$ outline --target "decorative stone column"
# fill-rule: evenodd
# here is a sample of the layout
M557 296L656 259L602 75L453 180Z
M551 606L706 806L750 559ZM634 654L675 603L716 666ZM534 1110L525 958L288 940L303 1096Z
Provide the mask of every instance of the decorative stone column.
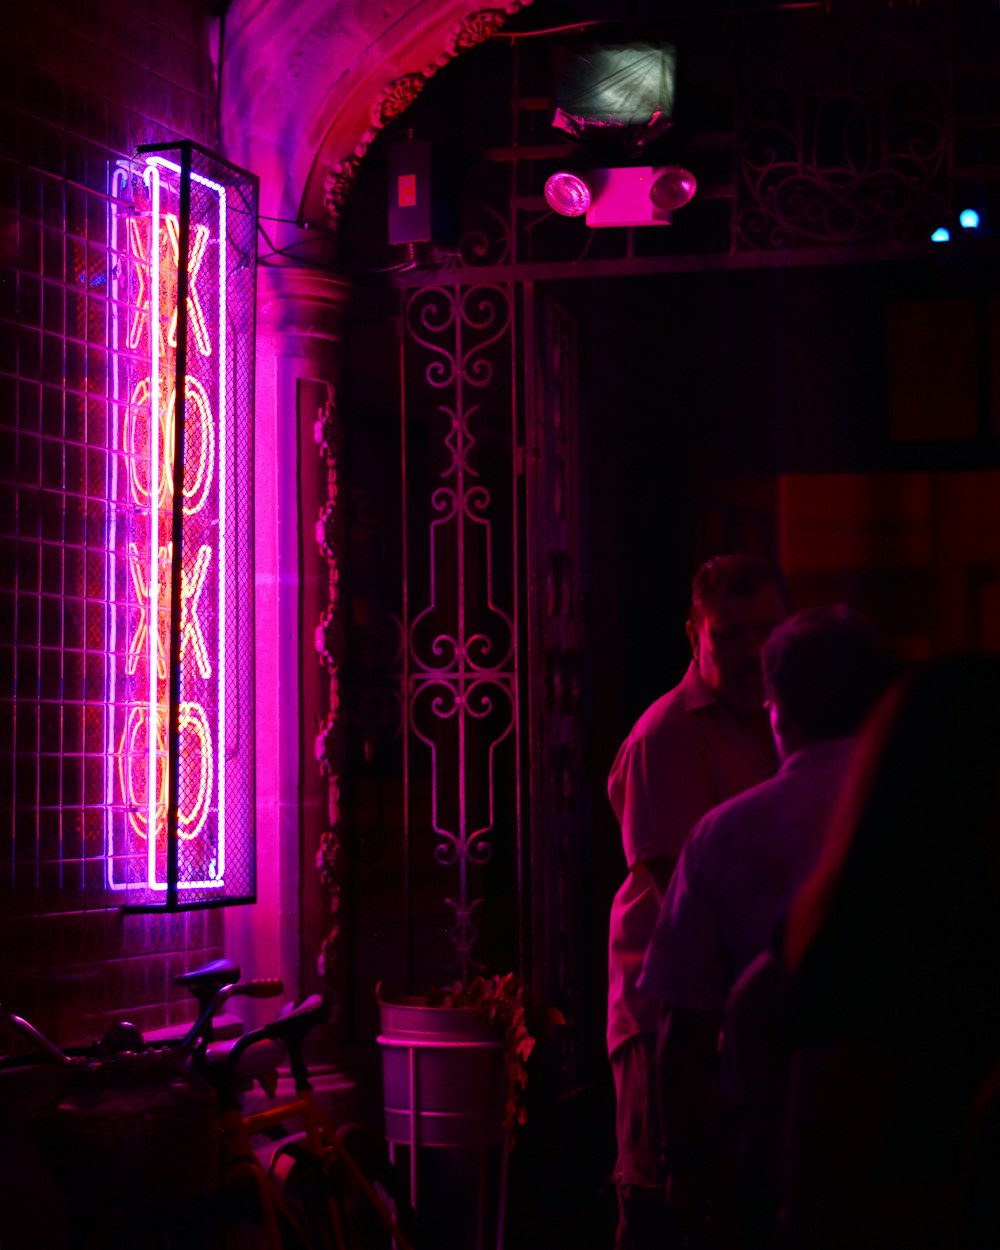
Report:
M344 279L317 269L261 266L258 273L256 428L256 647L258 790L258 904L227 916L227 948L250 975L281 975L288 994L315 991L320 980L335 1002L343 989L335 931L340 887L334 850L338 832L338 787L343 745L336 692L342 633L337 604L339 521L336 508L338 433L336 398L341 365L341 319L349 288Z

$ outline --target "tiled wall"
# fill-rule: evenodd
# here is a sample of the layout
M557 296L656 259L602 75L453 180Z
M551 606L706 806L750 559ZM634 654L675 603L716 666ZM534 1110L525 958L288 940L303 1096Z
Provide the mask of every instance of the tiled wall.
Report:
M140 145L187 137L212 148L216 141L215 81L209 50L213 33L208 0L34 0L5 14L0 42L0 1001L69 1043L99 1034L106 1020L123 1014L150 1028L185 1015L186 1005L169 984L172 973L222 953L219 912L166 916L122 915L106 888L104 864L107 488L109 429L109 168Z

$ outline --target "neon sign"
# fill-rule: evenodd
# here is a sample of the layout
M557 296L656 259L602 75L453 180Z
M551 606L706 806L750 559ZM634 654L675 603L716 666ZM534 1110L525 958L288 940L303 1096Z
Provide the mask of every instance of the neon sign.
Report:
M236 763L240 782L249 784L246 715L235 745L227 727L227 616L241 607L230 546L233 508L227 496L239 458L232 445L227 302L228 260L233 233L227 183L154 150L139 165L120 163L112 174L112 378L114 419L111 446L108 586L109 718L107 788L107 877L112 890L125 892L129 901L155 905L168 890L178 905L226 895L231 832L227 822L231 764ZM178 413L183 412L183 470L174 474ZM246 894L246 847L240 847L241 891ZM171 821L171 770L175 770L175 810ZM178 520L174 482L183 483ZM232 834L245 840L247 819ZM179 587L179 611L171 599ZM249 877L252 891L252 827ZM186 284L185 309L179 303Z

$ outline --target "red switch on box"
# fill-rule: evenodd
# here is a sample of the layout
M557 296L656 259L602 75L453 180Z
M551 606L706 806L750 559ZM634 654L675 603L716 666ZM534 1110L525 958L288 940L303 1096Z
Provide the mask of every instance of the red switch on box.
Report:
M393 245L414 242L426 242L431 240L431 224L430 145L428 141L409 141L390 146L388 153L388 177L386 186L388 206L388 242Z

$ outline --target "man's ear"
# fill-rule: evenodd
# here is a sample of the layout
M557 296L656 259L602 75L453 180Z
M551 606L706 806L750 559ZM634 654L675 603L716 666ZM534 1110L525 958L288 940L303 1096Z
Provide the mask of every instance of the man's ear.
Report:
M692 651L693 658L697 661L699 654L699 648L700 640L697 627L691 619L688 619L685 626L687 635Z
M777 692L771 690L768 695L768 701L771 707L770 721L775 740L782 758L786 757L805 743L806 740L795 718L787 704Z

